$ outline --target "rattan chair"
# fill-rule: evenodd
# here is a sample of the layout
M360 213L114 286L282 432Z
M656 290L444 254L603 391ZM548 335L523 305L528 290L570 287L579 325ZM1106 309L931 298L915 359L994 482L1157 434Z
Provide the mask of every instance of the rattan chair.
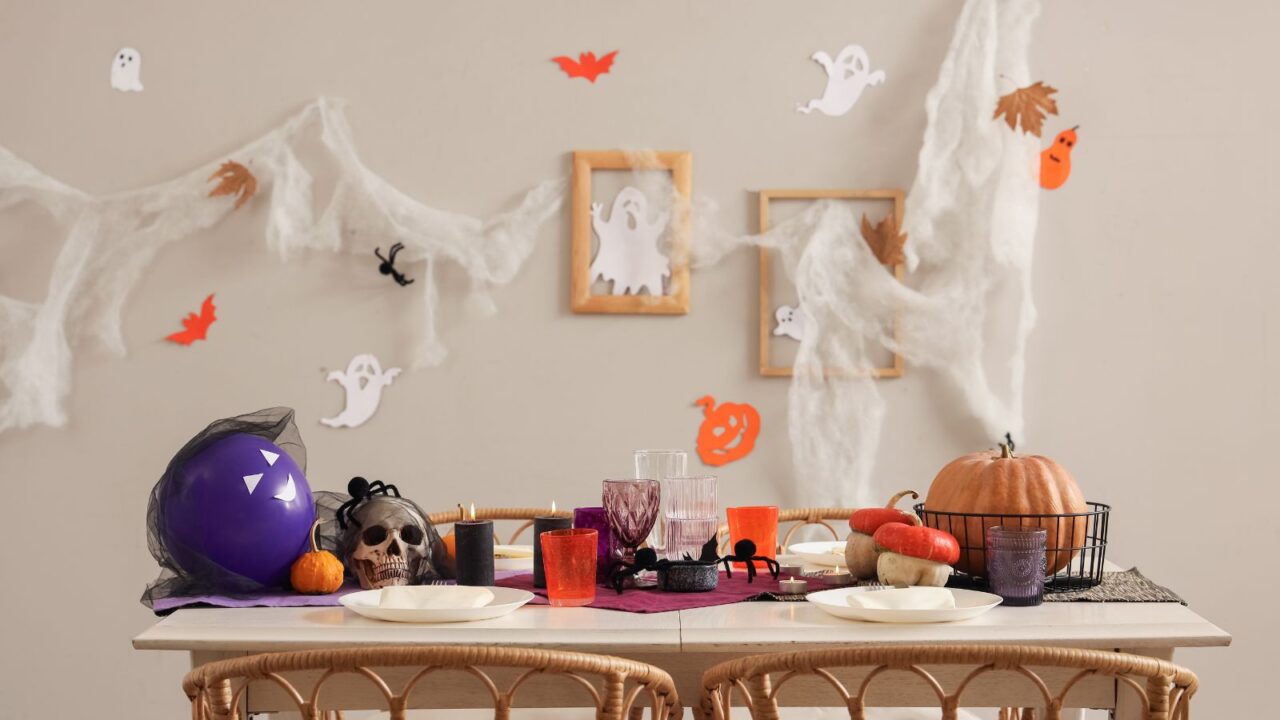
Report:
M1059 720L1067 694L1087 677L1114 678L1116 688L1126 687L1137 697L1148 720L1188 720L1190 699L1199 685L1194 673L1168 662L1122 653L1069 648L973 645L969 646L921 646L867 647L758 655L725 662L712 667L703 675L699 714L715 720L727 720L736 688L754 720L775 720L779 717L778 700L780 690L797 677L810 676L828 684L838 700L834 705L846 705L851 720L866 720L865 696L874 683L911 682L932 692L942 710L942 720L956 720L965 692L976 680L989 673L1001 673L1010 678L998 688L1003 692L1014 691L1015 673L1042 700L1043 720ZM949 692L934 675L948 665L970 668ZM1065 668L1065 680L1054 690L1032 668ZM846 686L832 671L852 667L861 672L860 678ZM1021 718L1042 717L1031 711L1023 710ZM1000 705L1026 704L1011 697ZM1017 717L1006 710L1001 717Z
M492 698L495 720L508 720L516 694L532 677L548 673L563 676L584 688L584 707L595 706L597 720L620 720L648 705L654 718L679 718L682 713L673 681L665 671L643 663L610 656L581 653L502 647L371 647L262 654L213 662L193 669L183 680L183 689L191 701L193 720L241 720L246 689L253 683L271 684L307 720L321 720L331 716L322 701L322 691L336 676L349 675L368 681L360 684L382 698L392 720L403 720L415 691L429 675L447 670L474 676L474 691ZM396 672L405 679L395 690L385 676ZM508 668L502 688L490 672ZM427 690L418 690L416 697L421 701ZM449 681L454 686L460 681L451 677Z
M838 520L846 523L856 508L824 507L826 508L788 508L779 510L778 522L780 527L786 523L794 523L781 537L780 545L775 549L780 552L789 545L795 533L807 525L816 525L826 528L835 540L842 539L839 532L827 520ZM719 547L722 554L729 549L729 532L727 524L721 524L718 530Z
M572 512L561 510L553 512L548 508L475 508L475 518L479 520L501 520L523 521L512 534L507 544L515 544L521 534L533 525L533 518L540 516L550 516L566 518L572 517ZM459 509L454 509L440 512L430 513L428 517L431 523L438 528L442 525L449 525L464 519ZM495 538L498 538L497 531L495 527Z

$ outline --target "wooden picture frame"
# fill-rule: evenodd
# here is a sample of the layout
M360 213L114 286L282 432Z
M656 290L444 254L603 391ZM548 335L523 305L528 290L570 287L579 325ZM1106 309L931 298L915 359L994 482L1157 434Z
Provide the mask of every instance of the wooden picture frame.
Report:
M904 191L895 189L850 190L836 189L771 189L758 191L759 232L764 233L769 229L770 203L776 200L891 200L898 227L902 226L905 195ZM759 264L759 373L766 377L789 377L793 375L792 367L780 367L772 364L770 348L774 308L771 296L771 259L769 249L762 246L758 250ZM878 378L898 378L904 376L905 364L901 355L894 352L892 365L872 369L871 376ZM827 376L847 375L852 376L865 374L854 370L842 371L829 367L826 371ZM893 274L901 283L905 274L905 266L900 263L893 266ZM895 318L894 329L895 340L900 339L900 325ZM860 234L856 234L852 241L865 242Z
M571 277L571 310L576 313L658 314L675 315L688 313L690 292L689 255L692 158L690 152L663 152L649 153L641 157L621 151L574 151L572 160ZM593 170L665 170L671 172L673 188L683 198L685 207L673 212L669 227L671 272L668 286L672 293L664 295L600 295L592 294L593 281L590 275L593 244L593 231L591 222L592 174Z

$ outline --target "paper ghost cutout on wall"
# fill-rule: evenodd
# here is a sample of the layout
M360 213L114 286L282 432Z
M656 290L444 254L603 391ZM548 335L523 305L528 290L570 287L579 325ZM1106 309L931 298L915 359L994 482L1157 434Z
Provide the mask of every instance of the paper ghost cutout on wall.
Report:
M332 418L320 419L321 423L329 427L358 427L371 418L379 405L383 388L390 385L395 377L400 373L400 368L389 368L384 372L375 356L368 354L361 354L353 357L345 371L332 371L327 376L327 381L337 381L346 392L346 407L340 414Z
M140 79L141 65L141 55L136 49L127 47L119 50L113 57L111 68L110 79L112 88L124 92L140 92L144 89Z
M591 281L598 279L613 283L611 294L616 295L637 294L646 287L651 295L659 296L664 294L663 281L671 275L670 260L658 249L658 242L668 227L671 214L667 212L659 213L652 222L649 218L648 200L642 192L634 187L629 186L622 189L615 198L607 222L602 215L603 207L602 203L592 203L591 212L592 226L599 240L599 247L590 268Z
M803 341L805 328L805 315L800 308L787 305L781 305L776 309L775 314L776 325L772 334L776 336L786 336L798 341Z
M704 418L697 435L696 447L700 458L705 465L721 466L745 457L753 450L755 441L760 431L760 415L752 405L744 403L723 403L716 407L714 397L707 395L696 401L695 405L703 407Z
M886 78L883 70L871 71L866 51L860 45L850 45L842 49L834 61L824 50L814 53L810 58L819 63L827 73L827 84L822 96L797 107L798 112L809 114L815 109L829 116L842 116L852 108L868 85L880 85Z

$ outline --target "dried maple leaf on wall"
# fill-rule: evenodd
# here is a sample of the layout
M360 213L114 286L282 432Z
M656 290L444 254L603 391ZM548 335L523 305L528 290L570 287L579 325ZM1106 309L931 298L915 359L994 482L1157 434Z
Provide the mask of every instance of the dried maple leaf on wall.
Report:
M1014 91L999 98L993 118L997 119L1003 115L1010 129L1016 130L1019 125L1023 131L1040 137L1045 113L1058 115L1056 101L1049 96L1056 93L1057 89L1038 81L1032 85Z
M256 194L256 179L246 166L233 161L226 161L207 180L219 179L219 184L209 192L209 197L237 195L233 209L238 209Z
M881 263L887 265L896 265L906 261L903 249L908 236L904 233L900 233L895 216L891 213L873 227L867 215L863 214L861 225L861 233L874 254Z

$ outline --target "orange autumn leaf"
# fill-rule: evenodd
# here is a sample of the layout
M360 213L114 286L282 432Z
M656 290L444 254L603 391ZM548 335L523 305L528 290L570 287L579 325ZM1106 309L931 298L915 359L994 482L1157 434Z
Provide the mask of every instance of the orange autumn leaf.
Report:
M228 196L236 196L233 209L238 209L255 195L257 184L256 179L246 166L233 161L226 161L207 180L219 179L219 184L209 192L209 197Z
M1056 93L1057 89L1038 81L1032 85L1014 91L999 98L993 118L997 119L1003 116L1010 129L1015 130L1020 126L1023 131L1040 137L1042 125L1047 113L1057 115L1058 111L1056 103L1050 96Z
M908 236L900 232L894 214L888 215L879 223L873 227L867 215L863 214L861 225L861 234L874 254L881 264L890 265L896 265L906 261L903 249Z
M704 417L697 436L696 447L700 458L706 465L721 466L744 457L751 452L760 430L760 415L754 407L745 403L723 403L716 407L714 398L708 395L697 400L695 405L703 407Z

